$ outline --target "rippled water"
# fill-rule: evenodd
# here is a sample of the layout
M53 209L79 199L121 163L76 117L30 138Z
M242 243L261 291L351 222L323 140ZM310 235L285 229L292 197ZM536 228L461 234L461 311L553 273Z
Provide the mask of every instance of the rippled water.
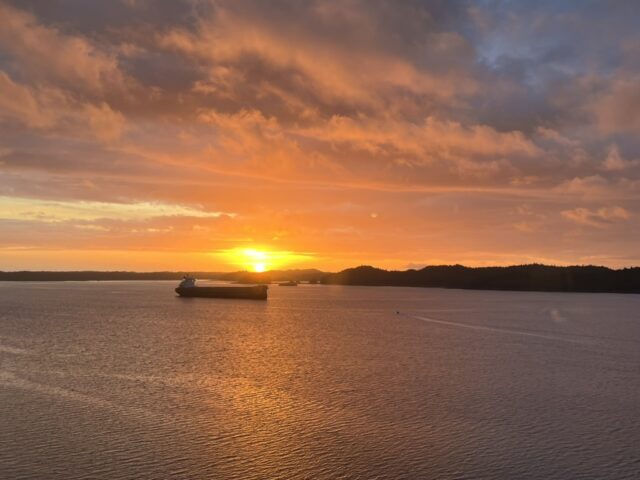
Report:
M146 478L287 479L387 478L468 479L584 478L617 479L640 477L640 295L529 293L327 286L271 287L269 301L182 299L173 296L173 282L0 283L0 479Z

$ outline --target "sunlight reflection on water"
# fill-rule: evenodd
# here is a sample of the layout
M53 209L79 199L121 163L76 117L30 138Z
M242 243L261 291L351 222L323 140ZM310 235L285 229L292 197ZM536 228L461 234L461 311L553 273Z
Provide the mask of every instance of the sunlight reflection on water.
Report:
M0 284L0 426L0 478L18 478L289 478L639 478L640 323L637 318L640 296L461 291L432 289L301 286L295 289L271 288L268 302L175 298L172 282L135 282Z

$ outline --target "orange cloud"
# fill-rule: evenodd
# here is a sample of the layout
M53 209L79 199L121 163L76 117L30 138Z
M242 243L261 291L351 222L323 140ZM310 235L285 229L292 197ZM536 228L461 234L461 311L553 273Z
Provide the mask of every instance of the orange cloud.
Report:
M594 227L602 228L611 223L617 221L625 221L629 219L631 215L628 211L621 207L617 206L613 206L611 207L603 207L596 210L590 210L586 208L576 208L571 210L567 210L560 212L564 217L578 224Z
M115 57L98 49L89 41L81 37L64 34L55 27L41 25L33 15L3 3L0 7L0 16L3 20L0 32L0 47L11 53L18 68L32 79L49 80L70 85L79 90L100 91L116 88L124 82L124 77L120 71Z

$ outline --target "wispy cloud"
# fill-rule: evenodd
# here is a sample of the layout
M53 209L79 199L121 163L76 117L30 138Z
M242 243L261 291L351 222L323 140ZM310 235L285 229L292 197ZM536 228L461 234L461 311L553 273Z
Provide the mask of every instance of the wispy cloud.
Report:
M18 220L47 222L88 221L112 219L124 221L135 220L146 220L161 217L217 218L222 216L235 217L235 213L205 211L201 209L183 205L147 202L123 203L86 201L56 201L14 197L0 196L0 220Z
M593 210L581 207L570 210L566 210L561 212L564 217L575 223L588 226L602 228L616 221L627 221L631 216L629 212L623 208L618 206L613 206L611 207L604 207Z

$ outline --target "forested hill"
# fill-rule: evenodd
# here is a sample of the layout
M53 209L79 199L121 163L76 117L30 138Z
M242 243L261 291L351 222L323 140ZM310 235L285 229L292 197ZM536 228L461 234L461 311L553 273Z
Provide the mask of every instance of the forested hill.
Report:
M506 267L486 267L472 268L459 265L447 266L429 266L419 270L389 271L367 266L352 268L324 277L324 283L350 285L433 287L471 289L534 291L640 293L640 268L636 267L617 270L595 266L573 266L561 267L532 264Z

